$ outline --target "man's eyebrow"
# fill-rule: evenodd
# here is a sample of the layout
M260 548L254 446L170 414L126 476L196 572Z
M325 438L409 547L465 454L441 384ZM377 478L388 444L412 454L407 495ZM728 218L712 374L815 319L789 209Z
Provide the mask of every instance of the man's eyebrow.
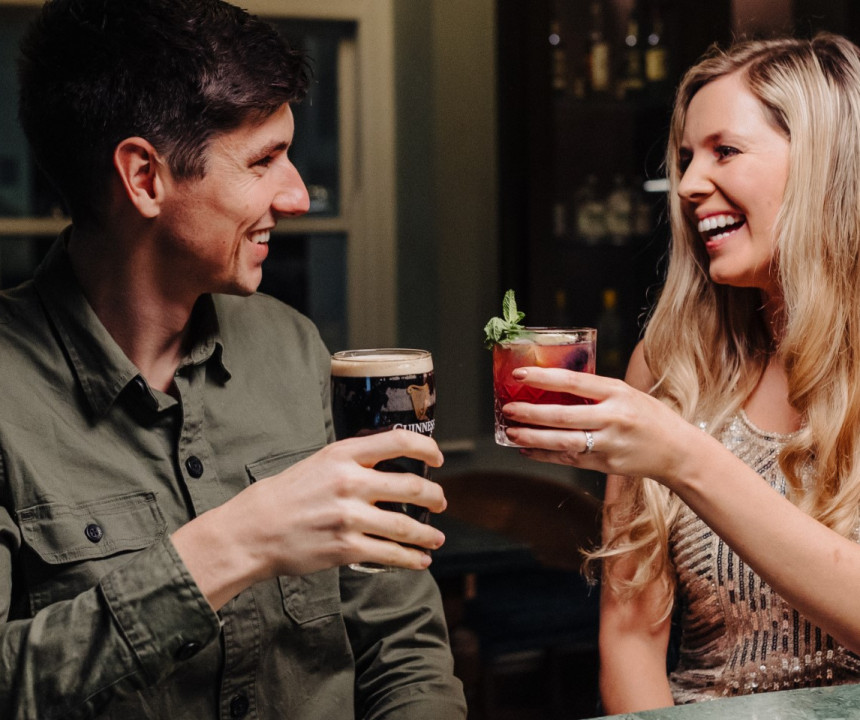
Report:
M249 153L248 162L254 162L261 158L274 154L286 151L289 147L289 143L285 141L277 141L277 140L269 143L260 148Z

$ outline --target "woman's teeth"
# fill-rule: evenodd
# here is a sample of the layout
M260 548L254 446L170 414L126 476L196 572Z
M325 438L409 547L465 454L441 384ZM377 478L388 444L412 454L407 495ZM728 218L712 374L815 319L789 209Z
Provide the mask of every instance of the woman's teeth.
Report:
M707 217L699 221L697 228L700 234L709 234L712 239L719 239L727 235L739 225L744 222L744 217L728 214L721 214ZM725 228L729 228L724 232L721 231Z
M268 243L270 236L270 232L267 230L263 231L257 231L250 233L249 237L253 243L259 244L263 244Z

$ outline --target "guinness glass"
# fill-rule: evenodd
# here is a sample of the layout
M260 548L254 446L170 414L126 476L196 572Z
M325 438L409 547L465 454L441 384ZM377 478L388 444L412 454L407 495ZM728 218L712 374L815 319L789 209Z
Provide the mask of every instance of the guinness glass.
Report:
M341 439L372 434L397 428L405 428L431 437L435 424L435 382L431 352L424 350L394 348L340 351L332 355L331 370L332 411L336 438ZM375 468L390 472L410 472L426 478L430 476L426 464L420 461L403 457L381 462ZM377 506L390 511L402 512L422 522L427 522L430 513L425 508L405 503L381 502ZM369 572L383 571L389 568L373 564L351 565L352 568Z

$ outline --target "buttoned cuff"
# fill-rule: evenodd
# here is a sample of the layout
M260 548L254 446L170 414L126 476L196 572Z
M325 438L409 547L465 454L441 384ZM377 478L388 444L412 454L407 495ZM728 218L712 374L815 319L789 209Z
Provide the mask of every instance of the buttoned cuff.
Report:
M428 683L404 687L391 692L380 705L366 714L367 720L383 720L401 718L408 718L412 720L465 720L467 713L459 680L454 680L458 693L453 693L451 684L440 684Z
M146 677L153 682L169 674L178 663L188 660L220 635L220 621L192 578L169 538L165 538L134 557L128 564L109 573L100 582L101 591L113 616L132 651L136 655Z

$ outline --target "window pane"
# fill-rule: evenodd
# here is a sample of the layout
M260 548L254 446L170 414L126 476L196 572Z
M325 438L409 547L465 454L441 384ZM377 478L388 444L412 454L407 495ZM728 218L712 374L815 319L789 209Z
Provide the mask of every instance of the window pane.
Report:
M345 349L347 345L346 279L346 234L332 234L293 235L273 234L269 244L269 254L263 266L263 279L259 289L289 304L312 319L318 327L323 339L331 350Z
M331 21L311 21L273 20L273 24L292 47L304 50L310 58L313 76L308 95L302 103L293 107L296 126L295 141L290 153L293 161L306 183L311 199L310 213L325 216L339 215L340 201L338 115L338 48L341 41L355 35L354 23Z
M0 289L9 289L32 277L33 272L54 241L54 237L12 236L0 238Z

